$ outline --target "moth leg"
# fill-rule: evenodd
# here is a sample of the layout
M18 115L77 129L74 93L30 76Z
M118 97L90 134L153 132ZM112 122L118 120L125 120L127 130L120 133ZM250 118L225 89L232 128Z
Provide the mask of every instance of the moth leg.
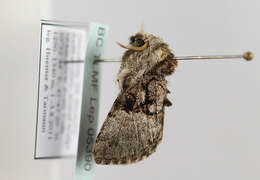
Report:
M129 69L126 68L124 69L118 73L117 80L120 90L123 90L123 86L125 78L129 73L130 72Z

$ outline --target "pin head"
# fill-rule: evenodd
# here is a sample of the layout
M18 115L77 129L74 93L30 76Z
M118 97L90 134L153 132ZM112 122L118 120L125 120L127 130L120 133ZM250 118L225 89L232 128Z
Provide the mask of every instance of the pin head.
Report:
M249 51L243 54L243 58L248 61L251 61L254 57L253 53Z

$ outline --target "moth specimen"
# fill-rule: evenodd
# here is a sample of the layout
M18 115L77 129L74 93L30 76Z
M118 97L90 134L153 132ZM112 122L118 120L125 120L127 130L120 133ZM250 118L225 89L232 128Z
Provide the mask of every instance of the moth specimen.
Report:
M135 35L130 37L130 41L129 46L125 46L119 43L121 47L128 49L123 55L120 69L117 78L120 90L120 92L113 105L96 139L93 152L94 159L97 164L128 164L140 161L153 153L162 139L163 135L164 113L165 108L172 105L171 101L166 97L170 92L167 87L167 82L165 77L173 74L178 64L176 59L166 43L162 39L151 34L145 33L142 30ZM243 54L243 57L248 60L253 57L251 53Z

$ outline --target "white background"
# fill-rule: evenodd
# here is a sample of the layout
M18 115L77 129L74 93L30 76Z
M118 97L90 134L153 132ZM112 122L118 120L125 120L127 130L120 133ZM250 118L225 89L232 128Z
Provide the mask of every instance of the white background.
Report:
M74 1L70 0L44 0L40 6L39 1L31 0L2 0L0 8L0 73L0 111L1 115L0 126L0 180L72 180L73 174L74 161L70 159L60 160L33 160L35 132L39 44L39 19L66 20L88 22L92 21L110 25L109 37L104 57L120 57L124 51L114 43L117 41L126 43L129 36L138 30L142 20L145 24L145 31L158 35L166 41L176 55L232 54L241 53L247 50L254 51L256 58L251 62L245 62L241 60L185 62L180 62L176 73L169 78L169 89L173 92L169 97L175 106L166 109L164 137L156 152L148 159L136 164L128 166L97 166L95 170L95 180L107 179L120 180L144 179L209 180L242 180L246 179L255 180L260 179L260 95L259 47L260 33L259 17L260 13L260 4L258 0L199 0L193 1L183 0L137 1L139 0L124 1L102 0L98 1L82 0ZM100 121L100 126L105 118L117 94L118 90L115 82L119 64L102 64L102 81Z

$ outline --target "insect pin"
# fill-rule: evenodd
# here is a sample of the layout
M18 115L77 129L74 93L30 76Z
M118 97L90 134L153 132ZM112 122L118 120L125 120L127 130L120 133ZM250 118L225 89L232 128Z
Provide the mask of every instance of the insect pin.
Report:
M163 129L165 108L172 105L171 101L166 97L170 92L167 87L167 82L165 77L173 74L178 65L177 60L184 60L219 59L226 59L243 58L248 61L252 60L253 56L252 52L247 52L241 55L228 55L206 56L187 56L175 57L165 42L160 38L151 34L145 33L142 28L138 33L130 37L130 41L128 46L117 43L122 47L127 49L121 60L121 64L117 79L120 91L114 103L103 124L94 144L93 155L94 159L97 164L131 164L143 160L154 152L161 141L163 136ZM103 59L95 61L100 62L119 62L115 59Z

